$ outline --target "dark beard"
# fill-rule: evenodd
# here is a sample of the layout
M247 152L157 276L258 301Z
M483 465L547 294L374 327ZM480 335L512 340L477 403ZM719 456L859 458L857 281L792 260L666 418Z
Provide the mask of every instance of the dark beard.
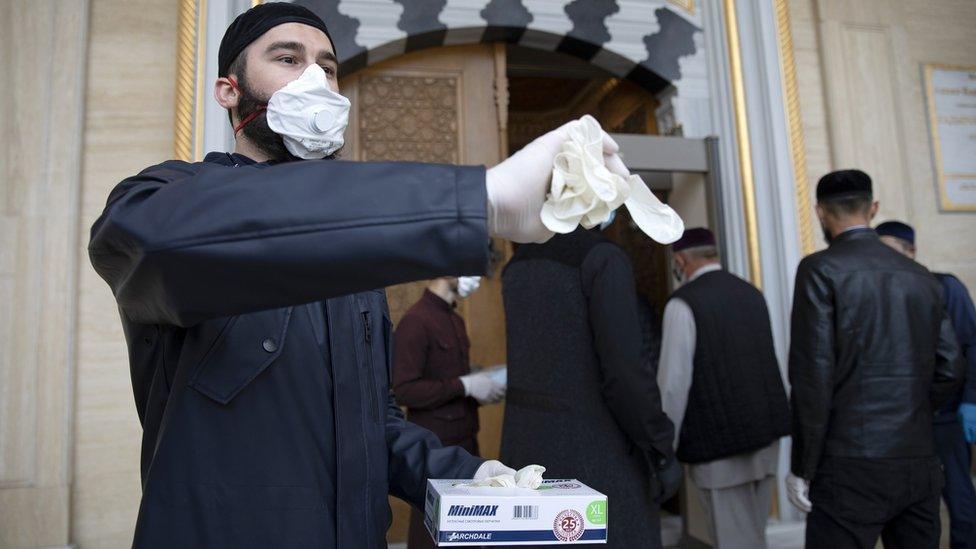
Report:
M271 159L276 161L295 159L288 151L285 146L282 137L269 127L266 116L267 111L263 110L240 130L254 145ZM267 105L267 99L259 98L251 89L244 75L240 75L238 83L242 96L238 108L238 120L243 120L256 111L260 110Z
M824 238L829 247L832 242L834 237L833 237L828 229L823 225L822 224L822 229L824 236Z
M302 160L288 152L281 135L273 131L268 124L265 109L259 114L240 130L256 147L267 155L272 160L281 161ZM250 88L245 75L241 74L238 81L242 96L238 106L238 120L243 120L254 112L265 107L268 101L257 96ZM323 158L327 160L339 159L344 147Z

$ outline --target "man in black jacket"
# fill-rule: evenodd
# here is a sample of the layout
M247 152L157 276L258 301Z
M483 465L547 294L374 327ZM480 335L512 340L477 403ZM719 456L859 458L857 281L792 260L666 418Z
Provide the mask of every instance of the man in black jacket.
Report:
M215 98L229 111L237 138L235 153L211 153L201 162L166 161L123 181L111 192L104 212L92 227L89 254L95 270L110 284L120 309L137 409L144 431L142 450L142 497L133 545L137 547L383 547L390 518L387 494L395 495L422 509L427 478L478 478L511 471L497 462L485 462L456 447L443 447L429 431L405 422L389 391L392 330L384 292L370 288L446 275L482 274L488 263L490 234L523 242L550 237L539 217L554 159L567 135L565 126L540 138L486 173L483 167L297 160L330 156L340 144L348 102L336 93L336 56L324 22L308 10L288 3L267 3L244 13L230 26L221 44ZM294 124L304 114L315 115L307 124ZM615 145L605 136L605 152L614 153Z
M793 439L792 472L787 481L791 502L809 513L806 534L808 548L873 548L880 535L887 549L937 548L940 534L939 502L943 479L933 442L933 411L955 394L962 380L962 366L955 336L943 309L940 284L925 268L883 244L869 225L877 209L868 175L855 169L829 173L817 183L817 211L830 247L805 258L798 267L794 297L789 371L793 395Z
M516 466L544 463L551 478L576 478L607 495L613 510L608 546L621 549L661 547L659 505L679 488L681 473L672 449L673 426L662 410L654 368L642 354L633 273L628 258L620 248L597 233L579 228L574 233L558 235L543 245L520 245L502 275L506 323L508 363L508 385L500 458Z

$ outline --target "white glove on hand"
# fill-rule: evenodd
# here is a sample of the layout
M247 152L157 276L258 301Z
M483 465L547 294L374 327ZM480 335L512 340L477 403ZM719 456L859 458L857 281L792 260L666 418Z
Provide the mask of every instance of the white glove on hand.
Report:
M480 373L468 374L459 378L464 388L466 396L470 396L476 399L481 405L498 403L504 398L505 392L505 386L498 383L486 372L478 372Z
M812 510L812 504L809 498L809 483L805 480L789 472L785 480L788 492L788 497L791 503L798 509L803 512L808 513Z
M536 242L542 244L555 234L544 226L540 216L549 189L555 158L568 136L568 128L572 121L534 140L516 153L496 166L487 170L486 181L488 204L488 226L490 234L520 243ZM603 151L608 155L616 153L620 147L603 131Z
M479 481L502 475L511 475L513 478L517 472L513 469L496 460L488 460L483 463L476 471L473 477L473 480Z

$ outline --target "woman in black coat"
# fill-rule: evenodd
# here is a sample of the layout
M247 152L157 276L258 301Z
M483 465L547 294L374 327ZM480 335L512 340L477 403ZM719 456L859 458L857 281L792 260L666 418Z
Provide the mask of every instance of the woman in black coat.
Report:
M545 244L521 245L503 274L503 293L507 323L508 389L500 458L515 468L534 463L547 466L546 478L576 478L608 496L608 546L622 548L661 547L659 504L676 491L682 474L672 452L673 426L662 410L653 366L642 358L642 343L633 276L629 260L620 248L597 233L580 229L573 233L557 236Z

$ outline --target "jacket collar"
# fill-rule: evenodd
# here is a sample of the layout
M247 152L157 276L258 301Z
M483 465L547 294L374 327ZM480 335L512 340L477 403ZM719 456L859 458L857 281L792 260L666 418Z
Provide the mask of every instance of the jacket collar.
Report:
M204 162L219 164L225 166L241 166L255 164L256 162L248 157L238 153L216 152L210 152L203 159Z
M271 160L263 162L258 162L242 154L234 152L212 152L207 154L203 160L205 162L214 163L230 167L253 165L264 165L268 166L286 162L291 162L291 159L283 160Z
M688 279L688 283L689 282L693 281L705 274L711 272L722 270L722 265L719 263L712 263L701 267L692 273Z
M866 226L862 227L851 228L835 236L832 242L837 242L849 240L871 238L877 238L877 233L871 228Z
M453 312L454 307L446 301L426 288L421 299L428 305L438 310L442 310L448 312Z

